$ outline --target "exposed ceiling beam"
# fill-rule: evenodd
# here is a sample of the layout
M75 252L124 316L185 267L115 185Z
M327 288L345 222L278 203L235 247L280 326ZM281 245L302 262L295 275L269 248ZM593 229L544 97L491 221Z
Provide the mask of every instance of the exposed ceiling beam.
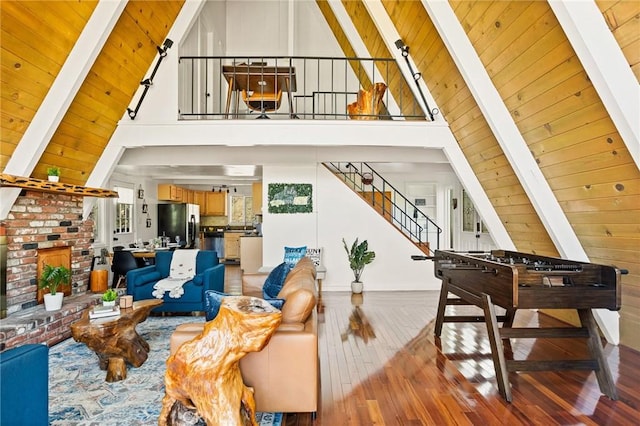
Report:
M462 152L444 118L440 113L434 117L436 122L446 127L446 135L441 140L447 141L444 147L445 152L458 178L468 193L484 222L498 246L515 248L512 240L480 183ZM389 50L400 63L405 62L402 52L396 48L395 41L400 39L400 35L385 9L380 0L374 0L364 2L371 17ZM424 80L416 80L429 104L433 109L437 109L437 105ZM415 85L410 85L415 97L419 100L425 114L428 113L427 106L423 103ZM408 67L400 66L408 82L415 81ZM407 58L414 70L418 68L411 58ZM429 136L425 132L419 140L430 140Z
M343 31L348 39L357 57L362 58L369 58L371 55L368 50L340 0L327 0L327 1ZM400 108L392 94L388 99L387 109L391 115L401 116ZM368 67L365 67L364 70L370 81L374 82L374 77ZM378 80L382 79L382 76L377 76ZM388 86L388 82L384 81L383 82Z
M125 147L119 142L118 134L122 123L129 123L131 120L126 112L125 112L115 131L93 170L87 181L88 186L102 187L106 184L116 166L118 161L124 152ZM167 37L178 44L183 40L185 36L197 18L201 10L205 3L205 0L192 0L184 3ZM87 218L91 211L95 203L95 199L85 199L83 211L83 217ZM178 60L169 60L165 67L178 67ZM145 88L141 85L133 99L139 99ZM155 65L155 60L149 67L147 75L151 73ZM174 94L176 101L174 105L177 105L177 86L175 84L176 90ZM156 83L161 83L161 76L159 76ZM177 53L177 48L172 51ZM162 87L162 83L156 85ZM152 102L148 98L146 102ZM165 87L172 87L169 84ZM171 55L171 49L168 54Z
M407 60L415 71L418 69L410 54L405 59L400 49L396 47L395 42L401 38L398 32L380 0L369 0L363 2L376 26L388 49L398 63L407 83L411 89L425 116L430 116L429 107L433 111L438 110L435 101L422 78L415 79L408 66L405 66ZM445 122L444 117L440 114L434 114L434 121ZM427 107L417 87L419 86L426 100L429 105ZM416 85L411 83L415 81Z
M549 185L542 173L498 92L448 2L432 2L421 0L432 20L494 134L557 249L564 258L588 262L588 257ZM607 311L598 310L595 316L608 341L617 344L619 340L618 314Z
M636 164L640 169L640 87L628 63L596 4L592 1L579 1L549 0L551 7L601 99Z
M20 176L30 176L70 105L84 81L88 73L118 20L129 0L116 2L108 1L99 2L39 108L4 169L4 173ZM21 191L15 189L2 188L2 198L0 206L0 218L6 218Z

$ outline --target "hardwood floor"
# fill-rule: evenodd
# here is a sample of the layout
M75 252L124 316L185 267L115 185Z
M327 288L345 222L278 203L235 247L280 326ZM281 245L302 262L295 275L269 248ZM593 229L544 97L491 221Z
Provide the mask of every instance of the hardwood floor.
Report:
M360 299L344 292L329 292L322 295L324 310L319 316L319 351L321 384L319 410L315 420L308 414L287 414L286 425L502 425L523 425L534 424L557 425L575 424L594 425L640 425L640 353L629 348L606 344L604 349L618 392L619 400L613 401L601 393L594 373L584 371L509 373L514 402L508 403L499 395L484 324L445 323L441 338L435 338L433 333L438 297L438 292L365 292ZM578 359L586 357L586 342L581 339L510 339L514 359L548 359L558 354ZM514 326L564 326L559 320L532 311L517 311ZM240 281L231 270L227 275L230 283ZM469 307L455 307L459 312L468 313Z

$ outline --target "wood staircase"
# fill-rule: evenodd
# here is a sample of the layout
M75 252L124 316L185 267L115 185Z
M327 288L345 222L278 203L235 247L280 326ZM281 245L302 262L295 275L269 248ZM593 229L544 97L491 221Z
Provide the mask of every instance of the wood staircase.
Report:
M439 236L442 231L431 219L426 216L412 203L385 179L365 163L323 163L325 167L375 210L380 215L423 253L429 257L433 254L430 241L422 236L429 234L418 222L416 215L422 215L425 222L435 228L438 237L435 248L439 248ZM373 183L373 175L377 178L380 183ZM414 212L410 216L408 211Z

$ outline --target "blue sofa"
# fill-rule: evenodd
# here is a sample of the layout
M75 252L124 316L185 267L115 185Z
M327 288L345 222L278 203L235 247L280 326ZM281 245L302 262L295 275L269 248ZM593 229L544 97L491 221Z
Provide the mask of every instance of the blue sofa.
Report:
M0 353L0 424L4 426L33 425L49 425L48 412L48 356L49 348L42 344L26 344Z
M153 310L153 312L189 312L204 311L205 290L224 291L224 264L220 264L215 251L199 250L196 259L196 276L183 285L184 294L179 298L172 298L166 293L163 298L163 304ZM173 251L160 251L156 253L154 265L132 270L127 273L127 294L132 295L134 301L155 298L152 294L154 285L158 281L169 276Z

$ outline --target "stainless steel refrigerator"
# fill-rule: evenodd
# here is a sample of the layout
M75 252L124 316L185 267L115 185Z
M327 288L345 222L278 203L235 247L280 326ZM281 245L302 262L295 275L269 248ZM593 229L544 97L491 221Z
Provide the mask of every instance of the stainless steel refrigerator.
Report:
M158 204L158 236L164 236L169 237L172 243L176 241L176 236L179 236L181 246L185 246L183 242L186 242L186 248L199 248L199 237L200 219L199 206L194 204Z

